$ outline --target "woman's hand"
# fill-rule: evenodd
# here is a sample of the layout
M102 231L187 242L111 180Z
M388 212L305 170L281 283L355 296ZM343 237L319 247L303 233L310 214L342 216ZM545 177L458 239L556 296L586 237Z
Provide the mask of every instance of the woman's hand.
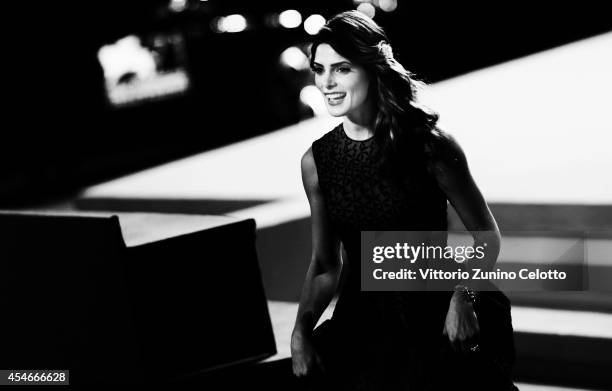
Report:
M300 332L295 332L292 334L291 345L291 351L294 376L301 377L311 376L318 371L324 372L324 368L320 357L315 350L309 338Z
M450 302L448 311L445 322L443 334L448 336L451 345L454 349L465 353L478 351L478 338L480 330L478 320L472 304L462 293L455 291Z

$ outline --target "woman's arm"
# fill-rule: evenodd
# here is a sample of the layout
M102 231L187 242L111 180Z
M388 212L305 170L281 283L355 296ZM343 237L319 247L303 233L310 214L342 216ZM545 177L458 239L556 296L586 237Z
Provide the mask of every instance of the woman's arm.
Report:
M434 144L434 154L431 167L439 185L456 211L467 230L469 230L474 239L473 247L484 246L484 258L468 260L464 266L467 271L471 271L476 268L486 271L492 270L499 254L501 237L497 224L491 212L470 172L466 157L461 147L452 136L444 132L438 132ZM468 284L473 282L463 281Z
M323 312L335 294L342 266L339 254L340 242L333 229L325 208L324 201L319 187L316 167L311 148L304 155L301 162L303 185L310 204L312 233L312 253L310 263L302 289L299 306L294 329L292 335L291 345L293 361L294 373L299 376L307 375L312 367L313 361L319 361L311 346L310 339L311 333Z
M433 155L430 168L435 176L439 185L458 214L466 228L470 232L474 239L473 247L484 246L484 257L480 259L468 259L464 266L471 276L473 268L478 268L484 271L490 271L495 264L500 250L500 233L496 222L470 172L464 152L455 139L450 135L444 132L436 132L432 148ZM451 344L458 350L469 352L478 349L479 324L471 301L466 298L464 294L457 291L452 296L444 327L444 332L448 337ZM464 280L459 283L472 289L479 288L470 280Z

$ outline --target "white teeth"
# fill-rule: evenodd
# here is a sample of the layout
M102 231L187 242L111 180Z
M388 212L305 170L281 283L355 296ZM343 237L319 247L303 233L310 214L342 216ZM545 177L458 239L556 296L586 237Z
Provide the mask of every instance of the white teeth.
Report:
M342 98L347 94L343 93L329 93L327 94L326 94L329 99L338 99Z

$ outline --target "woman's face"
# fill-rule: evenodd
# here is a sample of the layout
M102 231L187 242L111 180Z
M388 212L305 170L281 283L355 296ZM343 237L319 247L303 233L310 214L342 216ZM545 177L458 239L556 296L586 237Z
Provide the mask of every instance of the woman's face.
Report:
M315 84L324 95L326 105L329 112L332 116L357 115L366 108L369 84L369 78L364 68L351 62L339 54L328 44L322 43L317 46L313 63L313 70L315 74Z

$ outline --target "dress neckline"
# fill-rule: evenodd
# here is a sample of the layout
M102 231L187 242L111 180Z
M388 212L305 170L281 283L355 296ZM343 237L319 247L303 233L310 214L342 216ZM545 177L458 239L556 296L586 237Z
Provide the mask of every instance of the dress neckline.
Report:
M357 140L350 137L346 132L342 123L339 124L340 131L343 135L344 137L350 141L358 143L368 142L374 138L374 135L373 135L366 139L362 140Z

